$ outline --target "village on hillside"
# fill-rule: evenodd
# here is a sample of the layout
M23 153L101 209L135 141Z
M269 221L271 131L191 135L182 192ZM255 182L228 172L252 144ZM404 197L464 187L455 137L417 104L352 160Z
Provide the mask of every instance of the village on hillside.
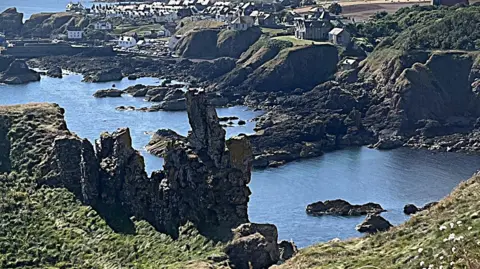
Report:
M78 19L69 21L66 28L47 37L31 35L16 36L0 35L0 47L4 47L3 54L15 53L13 47L30 45L31 49L40 42L44 48L46 43L51 43L58 47L60 44L66 46L110 46L117 52L162 57L175 56L175 48L180 39L191 30L210 29L245 31L253 27L259 27L263 34L269 35L273 38L290 41L297 45L315 44L317 42L329 42L346 48L354 43L348 26L362 21L380 11L394 11L405 6L432 4L453 6L466 0L434 0L430 3L423 0L382 0L338 2L326 2L318 3L313 0L279 0L272 2L226 2L210 0L171 0L162 2L98 3L86 8L81 2L70 2L63 13L56 16L69 16ZM21 57L25 53L21 49Z

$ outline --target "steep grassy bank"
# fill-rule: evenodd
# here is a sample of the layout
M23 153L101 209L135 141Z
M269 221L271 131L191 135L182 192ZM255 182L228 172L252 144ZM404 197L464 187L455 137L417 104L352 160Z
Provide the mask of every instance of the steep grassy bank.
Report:
M144 221L135 221L135 234L122 234L114 232L92 207L82 205L71 192L62 188L36 188L35 179L23 173L11 172L13 173L0 175L0 268L117 268L124 267L147 268L185 268L195 260L206 260L208 256L221 253L221 247L203 237L191 226L182 228L178 239L174 240L167 235L158 233L151 225Z

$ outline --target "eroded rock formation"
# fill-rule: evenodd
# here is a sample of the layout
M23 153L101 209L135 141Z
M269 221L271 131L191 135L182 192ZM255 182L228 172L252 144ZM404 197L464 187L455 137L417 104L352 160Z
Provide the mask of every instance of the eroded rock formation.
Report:
M248 222L247 206L249 199L250 191L247 185L250 181L252 153L249 142L245 136L235 137L225 141L225 133L221 127L214 107L207 104L206 93L193 91L186 94L189 119L193 129L187 138L169 140L165 147L165 161L164 170L154 172L150 177L146 174L144 160L137 150L133 150L129 129L124 128L112 133L103 133L93 146L88 140L80 138L69 132L63 119L63 110L56 105L42 104L0 108L0 171L25 170L40 175L38 184L59 187L65 187L74 193L79 199L95 208L115 230L123 232L133 232L129 217L133 216L146 220L158 230L177 237L179 227L189 222L193 223L201 232L214 238L225 239L230 233L231 229ZM34 153L36 162L29 159Z

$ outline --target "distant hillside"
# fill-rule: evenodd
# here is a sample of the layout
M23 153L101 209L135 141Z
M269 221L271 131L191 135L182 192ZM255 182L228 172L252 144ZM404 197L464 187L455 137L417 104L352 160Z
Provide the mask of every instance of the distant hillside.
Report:
M466 7L448 7L418 6L403 8L393 14L380 13L371 21L357 26L358 35L369 38L373 43L378 39L383 40L380 45L406 50L421 49L451 49L474 50L480 48L480 6L475 5Z
M262 33L258 27L252 27L245 31L222 30L214 29L207 29L193 30L186 33L180 40L175 49L178 55L188 58L207 58L228 57L237 58L259 39Z

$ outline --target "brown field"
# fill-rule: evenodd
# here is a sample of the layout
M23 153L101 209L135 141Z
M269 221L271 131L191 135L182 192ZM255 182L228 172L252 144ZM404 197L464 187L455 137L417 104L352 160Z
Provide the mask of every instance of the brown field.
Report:
M385 11L389 13L395 13L399 8L411 6L416 4L421 5L429 5L432 1L398 0L372 0L360 1L356 0L354 1L337 1L342 5L343 9L342 15L349 18L353 18L357 22L367 20L371 16L378 12ZM301 14L306 13L312 8L312 6L295 9L296 12ZM326 7L332 2L326 2L320 4Z

